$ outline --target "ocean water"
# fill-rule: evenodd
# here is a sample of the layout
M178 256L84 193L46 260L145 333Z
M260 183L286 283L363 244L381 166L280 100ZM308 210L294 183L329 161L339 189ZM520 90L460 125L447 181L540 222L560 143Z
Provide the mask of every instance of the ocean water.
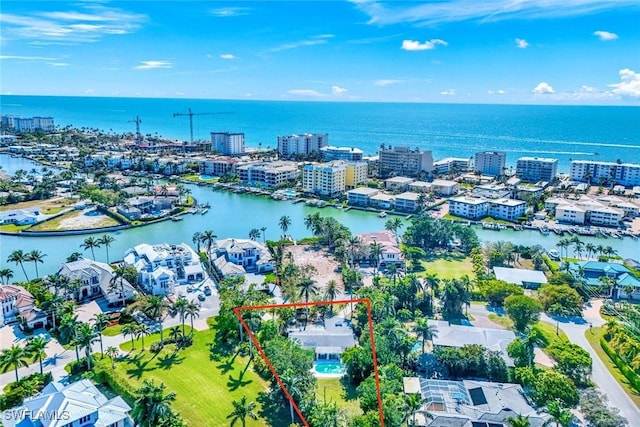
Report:
M174 117L172 113L186 113L189 107L196 113L225 113L194 116L194 138L208 139L211 131L244 132L247 147L276 147L278 135L309 132L328 133L331 145L358 147L368 154L375 154L380 145L406 145L432 151L435 159L447 157L470 157L480 150L499 150L507 152L507 165L514 165L519 156L558 157L560 171L568 171L570 159L640 161L640 107L486 105L456 104L357 103L226 100L16 96L0 96L0 111L4 114L28 116L38 115L53 116L57 125L93 128L120 133L135 132L135 123L129 122L139 115L142 133L177 139L189 139L189 119L185 116Z

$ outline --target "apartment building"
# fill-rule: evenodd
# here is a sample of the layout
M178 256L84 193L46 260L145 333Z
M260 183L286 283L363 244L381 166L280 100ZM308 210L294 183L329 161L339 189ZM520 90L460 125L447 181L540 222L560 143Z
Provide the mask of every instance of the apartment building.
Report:
M252 185L259 184L266 187L274 187L291 180L297 179L300 173L295 162L283 161L276 161L274 162L256 162L240 166L237 169L238 176L242 183Z
M577 224L590 224L602 226L610 226L617 227L625 216L634 216L637 211L632 203L627 203L623 201L618 202L615 198L596 198L584 195L578 199L550 198L545 201L545 208L550 214L555 215L556 221ZM618 206L620 204L625 204L626 210Z
M420 207L420 194L413 192L405 192L394 196L395 202L395 209L400 211L409 212L416 212Z
M597 184L603 181L625 186L631 187L640 185L640 164L611 162L580 160L572 160L570 168L570 179L577 181Z
M309 163L304 165L302 171L302 188L303 192L317 194L332 197L340 194L344 192L346 187L346 164L337 162L335 163Z
M357 187L358 185L366 183L368 179L368 166L367 162L361 161L357 162L350 162L346 164L345 185L346 189L352 189Z
M480 173L483 175L495 176L503 174L506 161L506 152L484 151L475 153L475 159L474 168L475 172Z
M509 221L515 221L526 213L526 202L512 199L488 199L480 197L470 197L462 196L449 199L449 212L453 215L475 220L489 216L496 219L501 219Z
M386 190L392 191L397 190L403 191L407 190L412 183L415 182L415 179L402 176L397 176L395 177L389 178L385 180L385 186Z
M1 115L1 121L2 125L12 128L19 132L22 132L40 130L50 132L55 130L54 121L52 117L42 117L38 116L27 118L9 115Z
M551 182L557 177L557 173L558 159L550 158L526 157L522 157L517 160L516 169L516 177L526 182L538 182L542 181Z
M202 160L200 164L200 173L204 175L213 176L222 176L234 173L236 165L241 161L237 158L219 156L221 157L210 158Z
M471 159L467 158L457 158L449 157L451 158L446 158L433 162L433 173L439 175L446 175L450 174L467 172L471 170Z
M406 146L385 147L382 145L378 153L379 161L379 178L385 178L391 176L399 176L416 177L422 173L430 174L433 170L433 160L431 151L421 151L417 148L413 150Z
M328 146L328 134L316 134L307 133L300 135L294 134L286 136L277 136L278 154L283 158L289 158L296 155L308 155L312 153L318 152L324 147Z
M360 187L347 191L347 195L348 203L351 205L368 206L370 202L370 198L380 193L380 190L374 188L364 187Z
M220 153L226 155L236 155L243 154L245 150L245 137L244 133L218 132L211 132L211 148Z
M321 156L322 160L326 162L338 160L351 161L358 161L358 162L363 160L363 151L357 148L347 147L325 146L319 149Z

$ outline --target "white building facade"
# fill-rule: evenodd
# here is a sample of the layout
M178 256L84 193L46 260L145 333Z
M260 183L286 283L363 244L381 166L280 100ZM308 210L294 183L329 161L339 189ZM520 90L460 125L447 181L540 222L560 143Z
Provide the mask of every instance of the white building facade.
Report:
M277 136L278 152L282 158L289 158L296 155L308 155L312 153L318 152L324 147L328 146L328 134L316 134L307 133L300 135L294 134L286 136Z
M211 132L211 145L213 150L225 155L236 155L243 154L245 150L245 137L244 133L216 132Z
M631 187L640 185L640 164L596 161L580 160L572 160L570 168L570 178L576 181L593 183L597 184L602 181L612 182L627 187Z
M321 164L304 164L302 171L302 186L303 192L317 194L331 197L344 193L346 186L346 165L343 163L323 163Z
M551 182L557 177L557 171L558 159L549 158L527 157L522 157L517 160L516 169L516 177L526 182L537 182L542 181Z
M482 152L477 152L475 155L474 171L484 175L495 176L503 174L506 161L506 152L484 151Z

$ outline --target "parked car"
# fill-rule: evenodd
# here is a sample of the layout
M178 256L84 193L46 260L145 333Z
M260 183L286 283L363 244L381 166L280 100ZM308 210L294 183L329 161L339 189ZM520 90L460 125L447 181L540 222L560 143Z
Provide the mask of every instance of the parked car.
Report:
M188 293L189 293L193 292L194 288L192 285L188 285L186 289Z
M205 295L202 293L198 294L198 297L197 297L199 301L205 301Z
M205 286L204 289L204 293L206 296L210 296L212 294L211 289L209 286Z

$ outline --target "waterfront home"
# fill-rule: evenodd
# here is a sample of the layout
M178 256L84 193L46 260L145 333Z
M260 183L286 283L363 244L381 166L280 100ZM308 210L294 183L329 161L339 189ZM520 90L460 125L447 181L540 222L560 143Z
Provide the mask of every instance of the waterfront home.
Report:
M192 248L185 243L177 245L170 245L166 243L151 245L144 243L129 249L125 252L123 261L125 266L133 266L138 272L138 284L152 295L165 295L173 293L176 284L183 284L191 282L201 282L206 276L199 257Z
M423 401L422 405L412 416L413 425L417 426L482 427L497 427L507 425L507 419L520 415L528 419L531 427L539 427L546 425L549 415L537 410L529 403L521 386L517 384L469 380L452 381L446 380L431 379L424 377L403 377L403 389L405 394L418 394Z
M436 179L431 182L432 190L435 193L442 196L450 196L458 193L459 188L459 184L455 181L445 180L440 179Z
M0 212L0 225L12 224L17 225L25 225L34 224L39 222L40 212L39 208L33 208L29 209L23 209L9 210Z
M43 311L35 307L35 299L31 293L21 286L13 285L2 285L0 288L0 305L2 313L0 313L0 326L18 321L32 329L43 327L47 325L47 314Z
M384 268L391 264L394 264L398 267L404 267L405 262L404 257L399 247L396 236L391 232L387 230L383 231L357 234L356 236L362 246L362 261L375 263L378 262L378 267ZM381 252L378 260L371 259L371 247L374 243L380 246Z
M266 245L253 240L229 238L216 241L212 248L215 255L214 265L220 274L224 276L239 274L244 274L247 272L265 273L273 271L275 267L275 263Z
M88 379L84 379L67 385L60 382L53 382L46 385L41 392L32 397L26 398L20 406L2 412L2 422L5 427L73 427L77 426L88 427L134 427L133 421L129 416L130 407L119 395L109 399Z
M394 196L387 194L383 193L379 193L374 195L369 198L369 206L376 207L382 209L390 209L394 207L394 203L395 201Z
M314 350L316 356L316 360L340 360L341 354L347 349L355 346L357 342L351 327L343 317L336 316L336 317L325 319L322 325L314 324L308 324L305 330L300 330L299 326L290 327L288 333L289 338L298 341L304 349L309 349Z
M587 286L600 290L603 295L616 299L624 297L633 300L640 300L640 281L625 265L612 262L586 261L569 263L569 271L575 278L583 283Z
M449 212L453 215L475 220L486 217L490 217L514 222L526 212L526 201L510 199L487 199L483 197L474 197L460 196L449 199Z
M397 176L395 177L389 178L385 180L385 189L391 191L404 191L408 189L408 188L416 179L402 176Z
M370 202L370 198L380 193L380 190L374 188L364 187L359 187L346 192L347 196L348 203L351 205L362 206L368 206Z
M394 196L395 204L395 209L399 211L408 212L413 212L417 211L420 207L420 194L413 192L405 192Z
M521 286L527 289L536 289L547 282L547 279L545 275L542 271L513 268L497 267L493 267L493 271L496 279Z
M605 226L618 226L625 216L635 216L639 208L634 204L629 202L628 204L624 201L610 196L606 198L598 198L584 195L577 199L571 199L560 197L556 197L550 198L545 201L545 208L550 214L555 215L556 221L574 224L589 224ZM626 208L615 207L624 204Z
M124 301L132 299L135 292L134 288L128 281L123 278L115 278L114 272L110 265L105 263L92 260L85 258L79 260L62 264L57 273L57 274L68 278L71 283L77 283L78 287L74 294L76 300L80 301L104 296L107 301L110 305L122 304Z

